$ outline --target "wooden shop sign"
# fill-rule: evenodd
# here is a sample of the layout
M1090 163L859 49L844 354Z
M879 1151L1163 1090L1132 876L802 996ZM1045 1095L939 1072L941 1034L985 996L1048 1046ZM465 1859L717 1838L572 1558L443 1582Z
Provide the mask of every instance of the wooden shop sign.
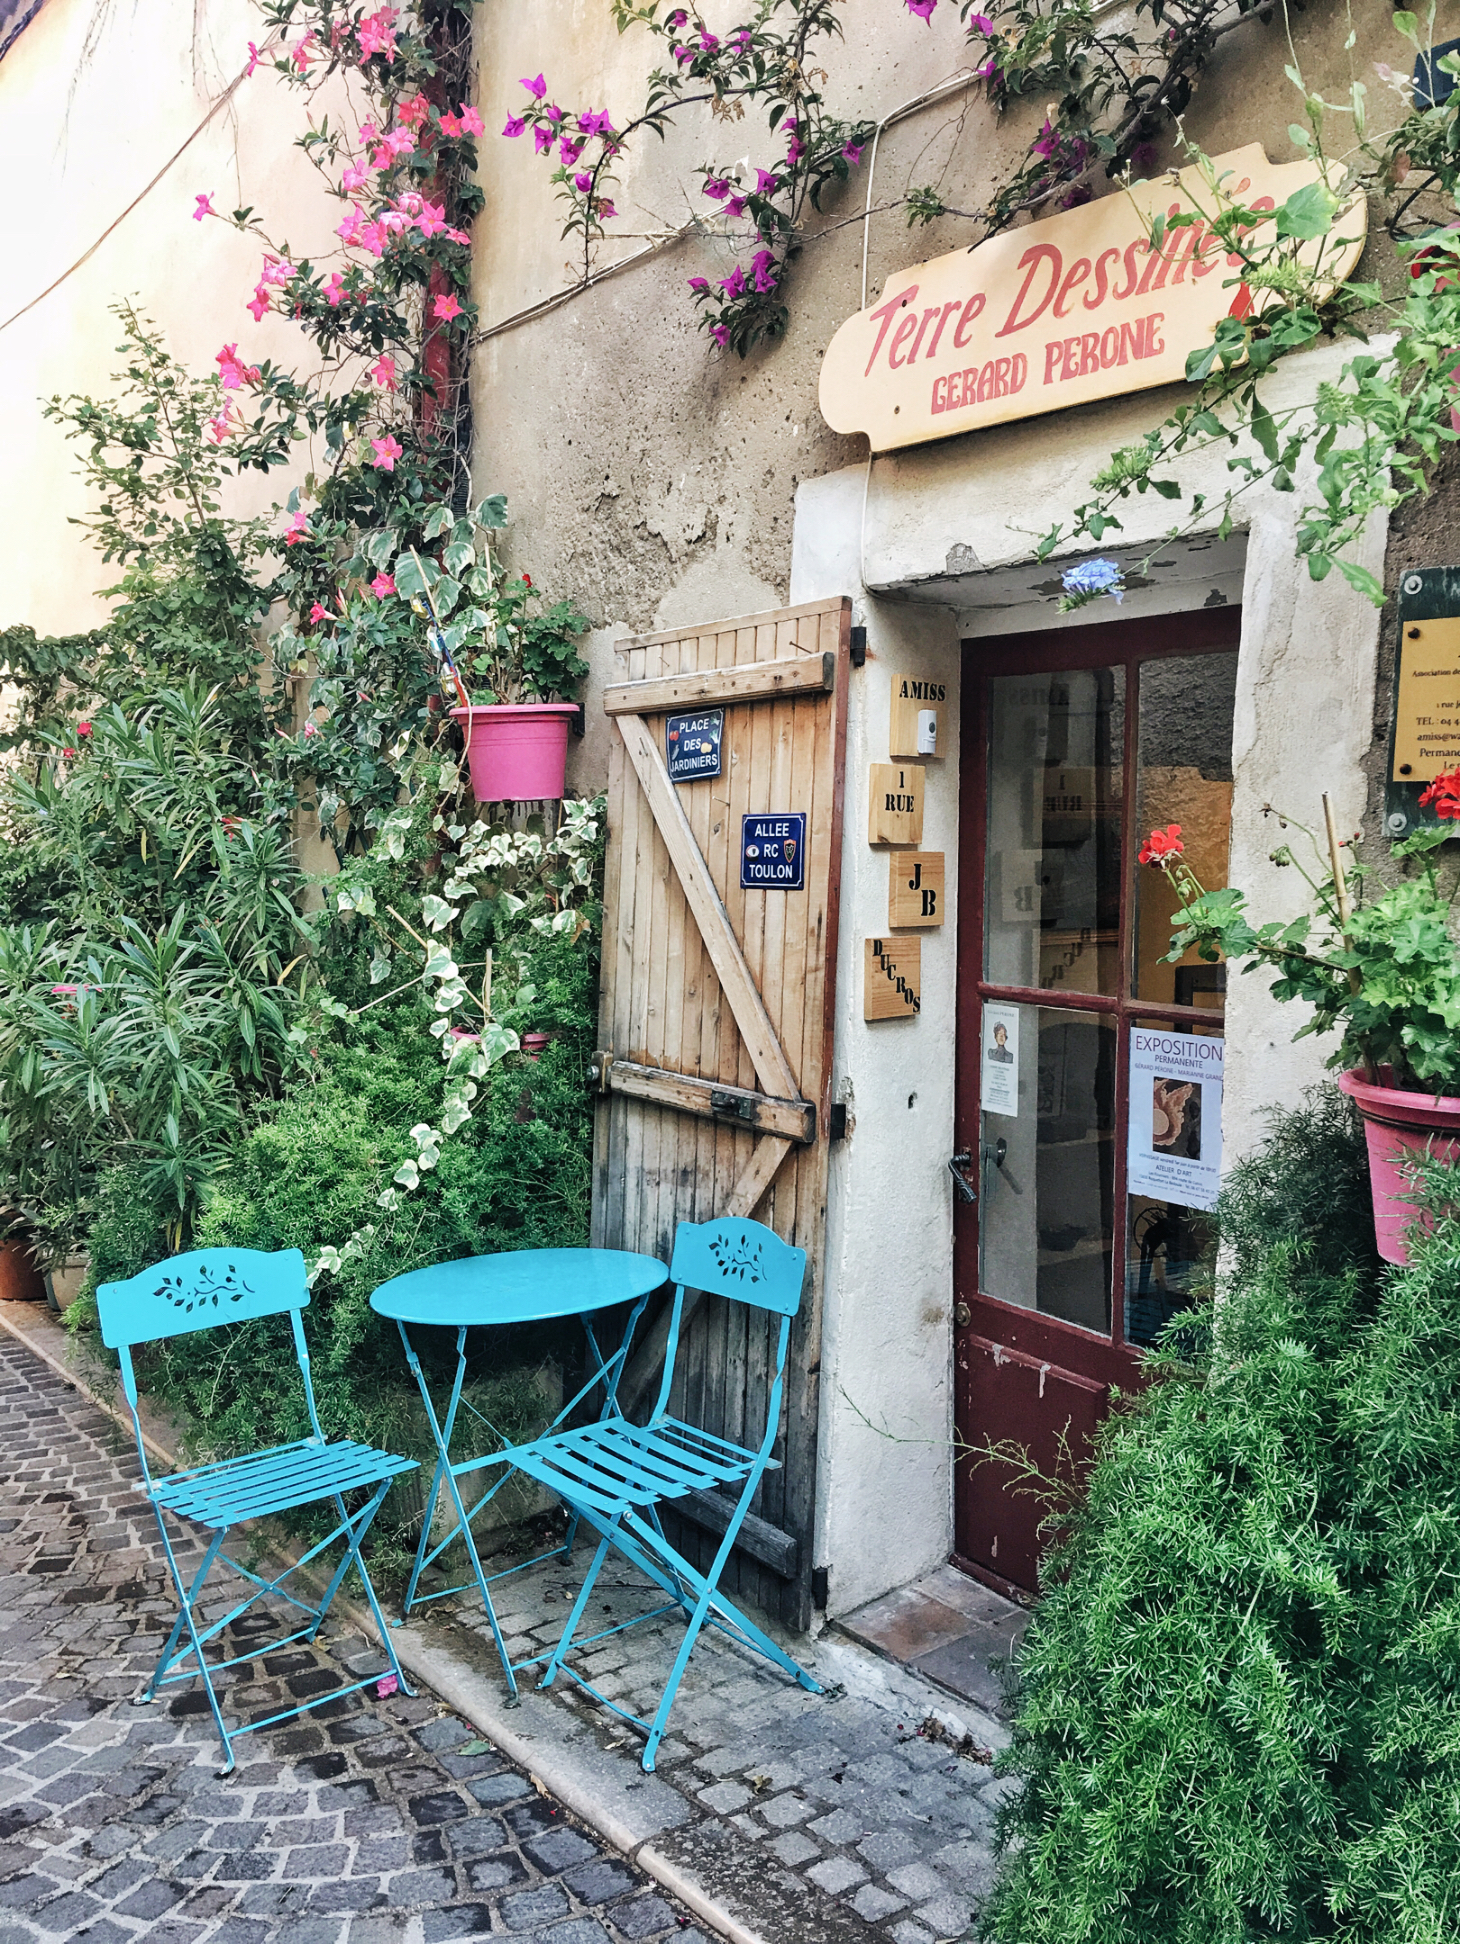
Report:
M870 845L915 846L921 843L923 826L923 797L925 772L920 766L896 764L872 764L869 768L869 818L868 841Z
M889 889L888 922L890 928L927 928L941 926L944 918L945 854L940 852L898 852L889 858Z
M892 675L889 753L892 757L938 758L943 755L943 714L947 699L947 683L913 675Z
M915 1016L920 1010L920 963L921 939L917 936L897 938L869 938L865 940L864 987L864 1020L874 1021Z
M1204 220L1166 231L1156 248L1150 242L1152 220L1213 209L1215 199L1196 167L1162 177L919 265L888 279L880 302L843 323L827 350L820 378L820 411L834 431L866 433L874 451L888 450L1184 379L1187 354L1207 347L1222 316L1248 314L1255 298L1234 274L1239 263ZM1320 177L1312 161L1272 165L1258 143L1215 158L1224 196L1254 210L1272 210ZM1368 210L1362 197L1337 217L1332 234L1303 245L1303 260L1320 263L1335 285L1350 273L1363 247ZM1259 247L1274 234L1266 223L1254 233Z

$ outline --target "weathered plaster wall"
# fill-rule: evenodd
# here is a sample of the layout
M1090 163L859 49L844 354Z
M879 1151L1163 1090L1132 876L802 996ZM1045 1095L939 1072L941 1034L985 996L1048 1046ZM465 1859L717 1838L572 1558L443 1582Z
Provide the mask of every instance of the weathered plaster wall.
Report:
M57 289L0 334L0 625L25 621L45 633L94 626L106 611L95 593L116 579L67 521L87 511L74 448L42 414L40 402L58 393L108 394L122 336L108 305L129 296L160 325L170 349L196 372L214 371L214 354L229 341L252 361L301 362L300 335L276 317L257 324L245 309L260 265L260 245L217 222L192 222L195 195L209 191L221 210L248 203L298 251L319 250L338 217L317 190L315 172L291 145L302 124L299 102L268 69L259 69L143 201ZM5 269L0 324L81 258L187 138L247 63L247 43L264 35L258 11L248 0L149 0L145 7L121 7L112 0L51 0L0 63L0 175L11 184L0 219ZM290 482L275 475L241 481L228 495L229 510L251 514L286 496Z
M815 406L820 358L834 329L860 305L862 229L864 175L827 208L825 230L809 238L791 284L792 323L786 340L739 359L708 354L685 293L690 275L724 276L735 255L726 240L698 231L542 317L488 338L476 353L477 484L509 494L512 557L548 585L573 594L598 621L637 630L761 609L789 597L792 497L799 482L862 460L866 442L832 435ZM544 71L554 100L608 108L621 123L636 110L656 44L634 29L619 37L602 0L541 0L532 7L484 11L480 35L482 113L493 131L524 99L517 77ZM487 330L567 286L578 271L573 241L561 241L545 163L528 142L487 138L481 176L488 199L474 289ZM1044 104L993 122L977 87L888 129L879 148L876 201L934 181L952 206L976 209L1027 142ZM845 41L825 54L828 103L876 119L969 64L951 4L926 29L891 0L849 0ZM629 149L615 197L621 216L597 260L605 264L641 248L641 238L715 212L698 193L698 162L772 161L775 147L760 121L714 123L694 109L662 144L650 136ZM1228 37L1186 116L1190 134L1216 152L1260 138L1274 159L1289 159L1297 98L1282 71L1289 54L1280 27L1250 22ZM1335 0L1324 0L1293 17L1294 48L1313 84L1336 97L1377 53L1402 60L1380 0L1360 0L1350 13ZM868 292L902 268L965 242L970 225L954 218L912 232L896 210L871 219ZM1134 413L1141 430L1160 414L1150 397ZM1370 112L1382 123L1390 99L1375 85ZM1014 440L1053 425L1053 418L1010 429ZM1352 57L1342 50L1351 17L1360 41ZM730 9L710 7L711 26L732 24Z

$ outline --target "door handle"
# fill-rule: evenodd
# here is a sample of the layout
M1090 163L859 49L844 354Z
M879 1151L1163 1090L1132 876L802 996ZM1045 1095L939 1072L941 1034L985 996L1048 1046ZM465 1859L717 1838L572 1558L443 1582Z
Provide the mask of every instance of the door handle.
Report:
M1008 1145L1005 1137L998 1137L992 1141L984 1142L983 1149L984 1161L997 1169L1008 1186L1018 1195L1022 1195L1023 1190L1005 1166L1008 1152Z
M958 1152L949 1159L947 1165L955 1186L955 1190L960 1200L970 1204L977 1202L977 1191L964 1175L963 1170L971 1160L970 1151L966 1149Z

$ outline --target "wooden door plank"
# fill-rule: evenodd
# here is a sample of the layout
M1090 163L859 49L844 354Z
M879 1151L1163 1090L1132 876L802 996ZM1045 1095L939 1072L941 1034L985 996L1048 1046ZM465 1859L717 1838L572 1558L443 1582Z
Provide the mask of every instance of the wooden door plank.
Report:
M661 1069L633 1062L605 1059L603 1070L606 1090L759 1133L772 1133L803 1145L816 1138L816 1110L812 1102L783 1100L676 1069Z
M824 692L834 687L836 656L787 653L740 668L710 668L633 683L612 684L603 691L603 710L609 715L646 714L775 699L806 690Z
M623 650L644 649L683 640L687 633L701 637L728 630L753 629L822 614L827 611L850 610L850 597L839 596L781 609L775 609L703 624L693 629L676 628L627 638L619 645Z
M797 1098L797 1081L773 1028L755 982L656 747L641 717L618 717L620 730L665 850L677 874L764 1092L780 1098Z

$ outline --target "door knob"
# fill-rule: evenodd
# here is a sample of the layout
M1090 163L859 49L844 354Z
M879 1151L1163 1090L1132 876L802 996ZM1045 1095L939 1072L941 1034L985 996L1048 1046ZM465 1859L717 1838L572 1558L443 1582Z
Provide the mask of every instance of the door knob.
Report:
M954 1320L959 1327L967 1327L971 1321L971 1311L969 1305L960 1299L954 1306Z
M947 1165L954 1182L956 1192L960 1200L969 1204L977 1202L977 1192L962 1171L971 1162L971 1152L965 1148L952 1156Z

